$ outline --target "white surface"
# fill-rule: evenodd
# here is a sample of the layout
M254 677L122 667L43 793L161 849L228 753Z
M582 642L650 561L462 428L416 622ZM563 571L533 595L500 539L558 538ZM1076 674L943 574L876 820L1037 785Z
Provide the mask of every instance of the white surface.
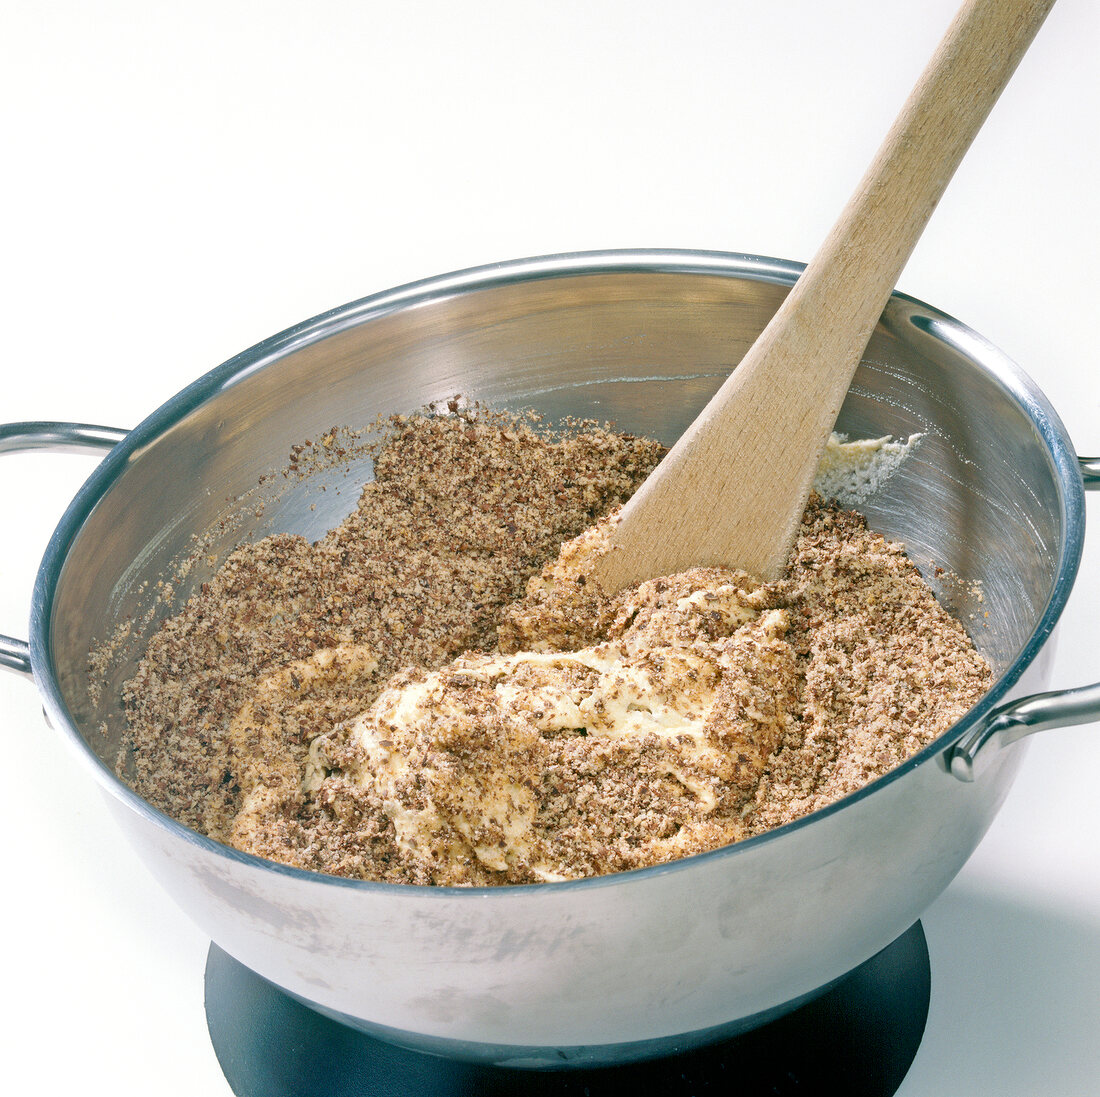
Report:
M898 0L512 3L100 2L13 0L0 17L0 102L5 167L0 176L0 307L3 311L3 420L60 418L129 427L196 376L263 337L331 306L422 276L501 259L572 249L638 246L709 247L807 259L839 210L953 12L955 0ZM8 787L0 812L7 848L0 1051L13 1092L69 1093L97 1079L117 1094L227 1094L205 1031L201 981L207 943L159 890L112 827L99 795L43 722L31 682L0 672ZM928 1031L902 1095L1092 1094L1100 1071L1100 796L1100 727L1037 736L1018 784L981 849L924 919L932 953L933 995ZM1091 0L1060 0L943 201L899 285L972 325L1022 364L1059 408L1081 452L1100 451L1100 376L1096 353L1100 8ZM31 582L53 523L94 462L62 455L4 457L0 629L25 636ZM1094 528L1062 631L1053 684L1067 687L1099 678L1100 537Z

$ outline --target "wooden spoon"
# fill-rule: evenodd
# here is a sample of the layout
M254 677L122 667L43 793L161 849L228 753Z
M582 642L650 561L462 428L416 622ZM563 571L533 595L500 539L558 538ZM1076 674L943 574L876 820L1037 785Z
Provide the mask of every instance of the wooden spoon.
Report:
M785 567L820 459L855 370L900 273L949 180L1055 0L968 0L959 11L864 177L834 227L769 324L713 398L624 508L609 551L596 568L597 579L609 591L696 565L736 566L768 581L780 577Z

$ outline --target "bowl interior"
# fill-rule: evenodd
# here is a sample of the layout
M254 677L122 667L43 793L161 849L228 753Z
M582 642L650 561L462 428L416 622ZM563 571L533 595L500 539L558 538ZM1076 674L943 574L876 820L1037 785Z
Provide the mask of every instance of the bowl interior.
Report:
M612 421L622 429L672 442L693 419L771 316L797 274L797 266L734 256L663 255L658 261L619 255L575 263L522 263L412 287L337 310L261 344L207 375L151 416L97 470L60 525L35 593L42 637L59 699L91 750L113 770L123 723L118 696L149 634L241 539L283 530L317 538L349 512L372 469L368 456L321 460L309 477L284 476L292 446L323 437L333 427L367 428L382 414L409 412L456 396L508 409L536 408L552 422L576 416ZM906 462L861 508L878 531L902 541L940 595L967 623L978 647L1002 674L1012 667L1035 633L1056 588L1066 555L1066 474L1059 457L1065 434L1042 397L997 351L950 318L906 297L895 296L881 319L843 409L837 428L854 437L924 435ZM89 651L94 654L99 688L89 690Z

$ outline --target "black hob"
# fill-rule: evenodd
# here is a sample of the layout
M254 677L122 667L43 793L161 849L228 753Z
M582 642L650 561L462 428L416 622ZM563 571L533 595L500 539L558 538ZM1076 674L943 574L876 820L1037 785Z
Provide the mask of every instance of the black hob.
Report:
M607 1068L543 1072L474 1065L398 1048L325 1018L292 999L211 944L205 975L206 1012L212 1043L229 1085L238 1097L541 1097L617 1097L735 1095L741 1097L806 1097L836 1093L851 1097L889 1097L897 1091L916 1054L927 1018L930 987L929 957L920 922L817 999L762 1027L705 1048L657 1060Z

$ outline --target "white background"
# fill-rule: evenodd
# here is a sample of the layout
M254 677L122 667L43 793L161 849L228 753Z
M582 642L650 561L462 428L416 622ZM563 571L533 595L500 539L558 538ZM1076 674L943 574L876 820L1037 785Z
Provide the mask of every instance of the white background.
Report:
M0 287L3 420L62 419L130 427L192 379L263 337L334 305L423 276L527 254L606 247L700 247L808 259L854 185L951 16L955 0L789 0L767 4L730 0L442 3L8 0L0 16ZM201 985L207 941L161 893L111 826L99 794L42 719L32 683L0 672L5 793L0 808L5 868L0 1051L12 1091L61 1095L98 1082L118 1094L227 1094L205 1030ZM1010 799L978 853L924 919L932 953L933 993L928 1032L902 1094L1093 1094L1100 1071L1100 796L1100 727L1038 735ZM1061 0L957 175L899 285L965 321L1014 357L1048 393L1082 453L1100 451L1100 377L1096 352L1100 10L1093 0ZM95 459L50 454L3 457L0 630L25 636L31 581L53 525ZM1078 685L1100 677L1100 533L1094 529L1061 634L1053 685Z

